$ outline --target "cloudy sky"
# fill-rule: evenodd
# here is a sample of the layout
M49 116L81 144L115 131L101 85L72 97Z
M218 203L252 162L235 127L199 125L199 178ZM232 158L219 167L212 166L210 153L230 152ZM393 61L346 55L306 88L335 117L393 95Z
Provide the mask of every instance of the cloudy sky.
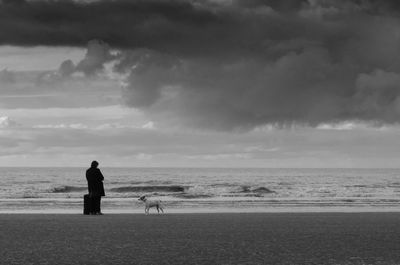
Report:
M0 166L86 166L95 158L104 166L274 167L398 167L400 163L400 7L399 1L357 0L94 0L0 0Z

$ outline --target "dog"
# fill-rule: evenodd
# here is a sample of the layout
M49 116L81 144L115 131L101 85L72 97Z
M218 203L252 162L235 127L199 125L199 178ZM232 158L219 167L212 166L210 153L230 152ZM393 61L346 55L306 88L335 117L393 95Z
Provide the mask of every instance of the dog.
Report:
M143 196L142 196L137 200L142 201L145 203L145 214L149 214L149 209L153 207L157 207L156 208L159 214L161 209L162 214L163 212L164 214L162 203L161 205L161 200L148 200L145 195Z

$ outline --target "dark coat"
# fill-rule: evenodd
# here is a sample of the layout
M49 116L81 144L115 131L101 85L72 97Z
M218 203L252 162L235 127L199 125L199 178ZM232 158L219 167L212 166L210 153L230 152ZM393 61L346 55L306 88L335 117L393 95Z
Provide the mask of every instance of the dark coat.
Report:
M105 193L103 183L104 178L99 168L90 167L92 168L87 169L86 173L86 177L88 184L88 189L89 193L93 196L105 196Z

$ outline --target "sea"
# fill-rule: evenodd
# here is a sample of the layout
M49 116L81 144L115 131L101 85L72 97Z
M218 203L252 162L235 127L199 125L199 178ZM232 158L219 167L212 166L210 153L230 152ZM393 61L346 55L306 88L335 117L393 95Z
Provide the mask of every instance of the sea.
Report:
M391 212L400 211L400 169L288 169L254 168L100 168L103 174L106 196L102 198L102 212L107 213L144 213L144 204L137 199L144 194L150 199L160 199L167 213L236 212L376 212L384 211ZM87 193L86 168L54 168L2 167L0 171L0 213L83 213L83 196ZM153 208L149 213L157 213Z

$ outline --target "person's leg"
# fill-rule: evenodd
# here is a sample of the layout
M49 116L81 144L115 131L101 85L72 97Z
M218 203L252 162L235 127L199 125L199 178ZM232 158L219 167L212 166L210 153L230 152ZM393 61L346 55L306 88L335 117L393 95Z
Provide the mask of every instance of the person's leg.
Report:
M94 197L93 198L93 210L94 214L97 214L100 210L100 196L96 196Z
M96 197L92 196L91 196L89 201L90 207L89 206L90 210L90 214L96 214Z

